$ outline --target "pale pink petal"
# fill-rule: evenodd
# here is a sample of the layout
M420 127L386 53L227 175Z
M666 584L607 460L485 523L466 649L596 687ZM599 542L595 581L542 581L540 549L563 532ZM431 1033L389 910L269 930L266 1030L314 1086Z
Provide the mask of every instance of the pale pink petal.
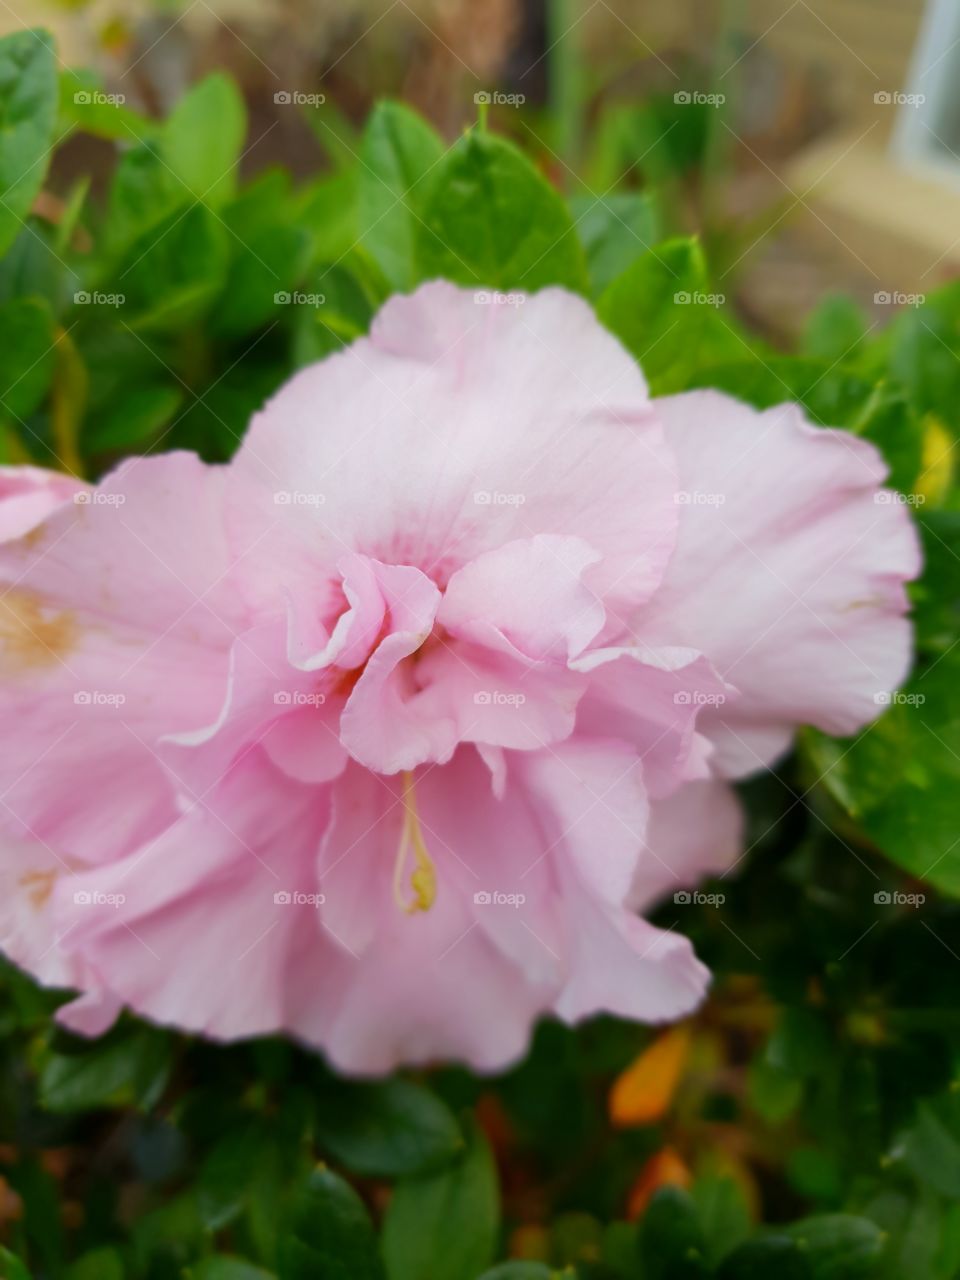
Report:
M661 898L677 889L690 889L708 877L720 875L733 868L743 853L744 821L742 808L733 788L720 780L686 782L674 795L652 802L646 847L636 866L629 901L636 910L649 910Z
M712 664L695 649L637 646L592 650L570 665L591 677L588 689L577 710L577 733L586 737L616 737L634 744L643 765L645 784L652 796L666 796L685 780L706 773L702 746L695 732L699 717L711 709L736 699L737 691L718 676Z
M647 1022L659 1022L677 1019L692 1011L703 1000L709 981L709 972L695 956L689 940L673 932L662 931L626 911L605 908L585 894L577 898L575 889L570 885L565 896L574 924L576 944L570 959L570 980L553 1005L558 1015L569 1023L603 1012Z
M18 732L0 737L0 820L16 833L44 840L60 854L92 862L122 855L175 817L172 787L155 749L161 735L205 723L214 714L227 662L226 646L243 615L235 594L227 588L233 562L222 529L222 472L184 453L127 463L85 496L88 502L61 504L31 536L0 546L0 580L11 584L0 596L0 707Z
M472 293L435 281L408 297L392 297L376 320L370 337L296 375L254 419L231 469L232 519L244 542L265 535L248 559L247 585L265 599L298 592L346 550L421 569L443 586L453 572L483 552L540 532L583 538L604 558L590 578L593 589L614 610L647 597L658 583L672 544L676 514L672 466L639 369L582 300L560 290L545 290L515 308L475 303ZM277 494L287 499L278 520Z
M902 682L912 660L904 583L919 571L918 543L905 507L879 488L887 470L875 447L851 435L810 426L796 406L786 405L760 412L717 392L693 392L656 402L678 461L679 541L660 591L635 618L636 631L645 642L697 646L741 693L739 699L701 717L701 726L717 743L717 764L730 776L740 776L770 763L788 744L795 726L810 723L832 734L850 734L878 713L878 698Z
M119 1000L153 1021L224 1038L271 1033L288 1025L288 964L306 948L317 973L322 967L325 946L316 903L297 901L295 895L318 896L314 855L328 815L324 792L285 780L252 753L205 802L197 805L159 838L112 866L59 882L55 891L57 917L67 954L78 951L100 984Z
M545 841L542 857L569 856L583 881L598 898L615 905L623 904L644 847L649 806L639 754L631 744L615 740L577 739L511 762L535 797L541 812Z
M485 645L520 652L529 659L565 661L580 654L604 627L605 608L584 582L584 573L600 556L581 539L539 535L533 538L515 541L481 555L451 576L438 613L438 620L449 632Z
M20 537L33 529L64 503L76 500L78 495L86 494L88 486L71 476L32 466L0 466L0 542Z

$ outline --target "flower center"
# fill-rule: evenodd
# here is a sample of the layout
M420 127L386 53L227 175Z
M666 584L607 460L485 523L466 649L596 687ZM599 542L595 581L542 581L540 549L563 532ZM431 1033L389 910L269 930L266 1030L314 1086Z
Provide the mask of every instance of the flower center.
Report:
M411 771L403 774L403 793L404 819L394 867L393 890L396 903L405 913L412 914L417 911L427 911L432 906L436 896L436 870L425 844L416 807L414 775ZM404 897L404 872L408 853L413 850L414 865L409 876L409 886L413 896Z

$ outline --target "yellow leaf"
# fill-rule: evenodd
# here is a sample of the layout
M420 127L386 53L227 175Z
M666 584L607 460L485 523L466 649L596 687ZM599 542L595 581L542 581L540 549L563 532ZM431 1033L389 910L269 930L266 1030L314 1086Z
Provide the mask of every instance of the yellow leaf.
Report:
M662 1033L614 1082L609 1097L609 1112L612 1125L622 1128L649 1124L661 1117L669 1107L688 1058L691 1040L691 1030L689 1024L680 1024Z
M922 455L922 469L916 487L925 500L935 506L941 505L951 485L954 467L954 441L947 427L933 414L928 414L924 420L924 429Z

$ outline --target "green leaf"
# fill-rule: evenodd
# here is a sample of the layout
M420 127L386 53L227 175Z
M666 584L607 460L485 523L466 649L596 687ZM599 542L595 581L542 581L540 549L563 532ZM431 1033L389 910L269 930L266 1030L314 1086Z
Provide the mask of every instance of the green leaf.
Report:
M414 258L414 238L429 174L444 154L443 142L433 129L415 112L398 102L379 102L371 112L363 136L358 174L358 231L362 244L379 265L390 284L397 290L409 289L416 281Z
M317 1135L321 1145L353 1172L370 1176L397 1177L426 1172L452 1160L463 1151L464 1143L459 1126L447 1107L427 1088L402 1079L393 1079L379 1084L341 1086L330 1091L321 1099Z
M57 74L52 37L45 31L33 29L11 33L0 39L0 193L0 255L4 254L20 231L46 176L53 142L58 96Z
M118 1251L109 1247L102 1247L87 1253L71 1264L66 1273L66 1280L125 1280L125 1271L122 1258Z
M371 1221L362 1200L348 1183L328 1169L320 1168L313 1172L296 1201L291 1227L281 1249L280 1280L382 1280L383 1270Z
M245 1260L224 1255L219 1255L205 1259L189 1271L188 1280L277 1280L273 1273L265 1270ZM319 1272L316 1280L320 1280Z
M600 292L637 257L649 251L659 237L659 217L655 201L650 195L634 192L613 192L600 196L589 193L572 198L570 202L578 233L585 249L591 286L594 291Z
M914 605L913 619L919 647L939 658L951 648L960 632L960 511L928 511L920 510L917 522L923 545L924 574L912 590Z
M718 1273L718 1280L796 1280L812 1280L812 1274L807 1256L793 1239L785 1235L769 1235L759 1237L740 1246L725 1260Z
M4 1265L3 1280L32 1280L31 1276L24 1263L8 1250L0 1245L0 1262Z
M193 196L215 207L232 197L236 191L238 179L238 165L246 132L246 113L242 96L230 76L218 72L208 76L190 89L179 101L165 123L161 137L162 154L170 169Z
M812 1280L857 1280L874 1274L882 1258L884 1246L884 1234L874 1223L865 1218L842 1214L829 1214L809 1218L786 1227L786 1232L798 1245L805 1254L810 1266Z
M6 303L0 309L0 409L17 420L25 419L38 406L50 389L56 365L56 356L53 321L48 304L37 300L26 299Z
M123 398L112 402L102 414L92 418L84 433L82 442L84 451L91 454L118 451L135 451L144 447L174 418L183 401L183 394L177 386L137 386L130 389Z
M61 135L76 130L99 138L130 143L141 142L157 133L159 127L155 121L127 107L116 95L104 92L100 78L90 71L68 69L61 72L59 80L59 115Z
M558 1274L543 1263L533 1261L508 1261L484 1272L478 1280L550 1280Z
M700 1177L693 1186L691 1193L698 1215L705 1243L705 1254L709 1267L713 1268L750 1234L750 1212L741 1188L732 1178L720 1176Z
M953 1094L931 1102L922 1102L918 1105L916 1120L898 1144L905 1162L919 1180L952 1199L960 1199L960 1099Z
M597 303L598 317L636 357L656 395L690 385L691 371L710 358L710 352L722 350L731 345L742 355L744 348L718 312L721 296L710 291L703 251L695 239L673 239L657 246L639 258L608 285Z
M809 318L804 332L803 347L805 354L829 363L840 362L848 364L855 361L859 347L867 332L867 319L861 308L851 298L841 294L832 294L824 298Z
M506 290L536 290L556 283L583 292L587 284L584 258L570 215L561 197L516 147L503 139L474 128L456 144L436 168L423 207L423 220L415 225L415 242L419 278L443 277L462 284Z
M895 698L883 715L853 740L833 739L809 730L803 740L822 782L884 853L902 868L949 894L960 895L960 846L956 842L956 799L960 782L960 649L953 649L927 668L921 668Z
M748 1097L753 1108L770 1124L779 1124L795 1112L803 1096L803 1082L801 1078L786 1071L761 1055L751 1062L748 1075Z
M496 1173L489 1148L479 1131L471 1127L465 1152L456 1162L437 1173L398 1181L384 1220L382 1240L388 1280L472 1280L491 1263L497 1238L499 1219L499 1199Z
M100 1107L134 1106L149 1109L161 1094L169 1073L170 1061L170 1042L165 1034L150 1027L137 1027L131 1031L123 1028L91 1044L84 1043L75 1054L52 1053L44 1060L39 1079L40 1101L49 1112L66 1113Z
M696 1205L692 1197L680 1188L667 1186L658 1190L653 1197L643 1217L639 1241L639 1250L644 1280L691 1280L708 1274L705 1258L706 1247Z
M0 303L28 299L44 299L56 313L63 305L64 301L66 271L56 246L56 232L48 223L32 215L0 261Z
M175 332L197 321L208 310L226 282L229 254L225 230L213 214L200 204L183 214L172 214L165 225L149 232L130 249L130 265L116 276L116 289L124 298L124 321L138 331Z
M234 254L212 327L216 334L229 337L241 336L279 318L278 299L294 290L306 265L310 239L305 231L296 227L274 226L255 233L241 244L234 244Z
M258 1171L266 1165L272 1153L273 1144L269 1129L259 1118L255 1118L243 1127L224 1136L216 1145L206 1159L200 1172L197 1189L200 1213L205 1227L212 1231L218 1231L235 1219L244 1209Z
M193 197L162 158L157 143L147 142L123 153L116 167L111 185L106 217L100 238L105 256L112 262L122 259L134 242L153 231L176 210L188 205Z

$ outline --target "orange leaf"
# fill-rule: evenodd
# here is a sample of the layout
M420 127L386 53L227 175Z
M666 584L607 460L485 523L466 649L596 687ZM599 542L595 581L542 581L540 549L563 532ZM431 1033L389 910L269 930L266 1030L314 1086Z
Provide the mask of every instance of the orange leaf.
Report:
M694 1180L691 1172L676 1151L670 1147L665 1147L649 1159L629 1192L627 1206L627 1218L631 1221L638 1219L644 1212L654 1193L662 1186L671 1185L688 1189Z
M615 1080L609 1095L609 1113L612 1125L622 1128L649 1124L661 1117L670 1105L688 1057L691 1039L690 1025L674 1026L662 1034L636 1058L632 1064Z

